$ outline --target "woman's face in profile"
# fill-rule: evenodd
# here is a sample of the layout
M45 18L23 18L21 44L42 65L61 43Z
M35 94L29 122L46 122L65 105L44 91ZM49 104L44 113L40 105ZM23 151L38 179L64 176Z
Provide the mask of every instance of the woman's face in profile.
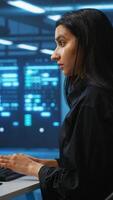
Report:
M74 66L75 68L75 63L77 54L78 44L78 40L69 30L69 29L62 25L60 25L56 28L55 33L55 37L56 45L57 45L55 50L51 57L52 60L56 60L58 65L59 65L60 69L64 72L64 75L69 76L71 76L73 72Z

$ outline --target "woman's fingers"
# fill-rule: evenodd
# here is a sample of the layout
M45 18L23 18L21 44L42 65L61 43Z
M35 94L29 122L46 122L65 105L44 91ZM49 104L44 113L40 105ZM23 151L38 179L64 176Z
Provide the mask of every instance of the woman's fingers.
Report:
M8 168L8 158L7 157L5 158L0 158L0 167L3 167Z
M5 155L3 156L4 155L0 156L0 159L8 159L10 157L6 155L5 157Z
M14 159L15 155L5 155L3 156L4 155L0 156L0 167L10 168L12 165L13 164L14 164L15 157Z

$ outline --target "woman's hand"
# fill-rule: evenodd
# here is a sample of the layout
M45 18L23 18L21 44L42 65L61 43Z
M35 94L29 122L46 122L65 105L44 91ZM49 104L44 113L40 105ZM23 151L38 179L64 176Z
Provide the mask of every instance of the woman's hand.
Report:
M8 155L0 156L0 167L8 168L13 170L13 171L27 175L35 176L38 177L38 173L40 169L43 165L43 164L37 162L32 159L26 155L22 154L14 154L12 155Z
M36 162L40 163L49 167L58 167L58 162L56 160L52 159L41 159L29 156L29 158Z
M56 160L50 159L40 159L38 162L49 167L58 167L58 162Z

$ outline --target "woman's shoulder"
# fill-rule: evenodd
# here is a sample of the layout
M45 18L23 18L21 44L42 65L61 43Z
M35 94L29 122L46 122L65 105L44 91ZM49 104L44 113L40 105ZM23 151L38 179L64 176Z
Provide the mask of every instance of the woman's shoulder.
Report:
M88 85L85 90L84 100L83 101L83 105L89 106L93 108L96 106L98 106L103 107L103 106L107 107L112 106L113 109L113 92L108 89L94 85Z

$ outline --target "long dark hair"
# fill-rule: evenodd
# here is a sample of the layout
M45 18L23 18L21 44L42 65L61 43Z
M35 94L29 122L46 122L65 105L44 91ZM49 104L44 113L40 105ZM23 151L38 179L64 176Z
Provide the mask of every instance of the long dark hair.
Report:
M56 27L60 25L64 25L66 27L78 38L79 44L83 50L84 56L83 63L80 67L79 71L75 77L75 79L81 78L81 73L83 78L87 78L91 83L99 86L113 89L113 28L111 23L108 18L103 12L96 9L82 9L75 11L69 12L63 15L56 24ZM65 86L65 91L67 91L70 80L71 79L67 77Z

